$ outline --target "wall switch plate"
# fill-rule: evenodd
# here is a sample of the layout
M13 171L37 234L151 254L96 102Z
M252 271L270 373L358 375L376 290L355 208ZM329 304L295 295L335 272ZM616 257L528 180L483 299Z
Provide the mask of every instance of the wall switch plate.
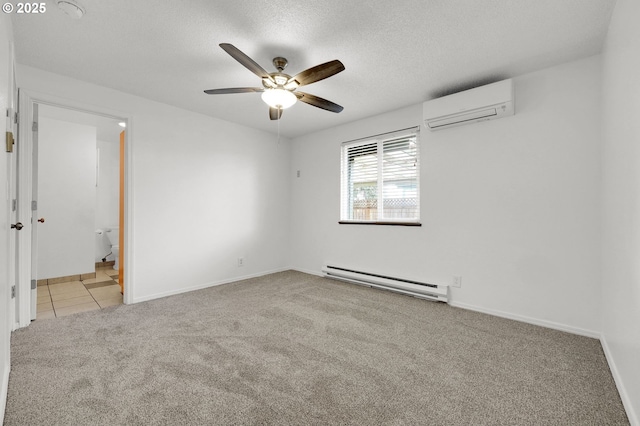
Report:
M452 287L459 288L461 288L462 278L461 276L453 276L452 285Z
M240 267L244 266L244 259L243 257L239 257L237 261L238 263L238 267Z

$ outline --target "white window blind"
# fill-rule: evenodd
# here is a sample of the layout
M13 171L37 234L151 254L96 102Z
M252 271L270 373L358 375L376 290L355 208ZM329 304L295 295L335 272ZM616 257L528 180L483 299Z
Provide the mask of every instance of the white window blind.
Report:
M359 140L343 143L342 148L341 187L341 222L376 223L385 222L396 223L419 223L419 127Z

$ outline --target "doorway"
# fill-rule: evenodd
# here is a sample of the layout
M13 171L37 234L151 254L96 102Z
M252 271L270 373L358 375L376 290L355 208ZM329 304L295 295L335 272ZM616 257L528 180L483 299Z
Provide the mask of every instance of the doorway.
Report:
M123 130L124 121L48 105L36 105L37 117L37 136L34 140L34 170L34 194L37 201L38 221L34 226L33 255L32 276L37 277L37 293L36 320L49 319L111 306L123 303L119 276L120 262L116 257L119 252L120 206L120 135Z
M126 142L127 133L119 124L125 125L129 120L126 116L63 103L55 99L39 97L20 91L20 130L22 149L19 158L19 216L29 224L20 235L18 255L18 300L16 305L20 327L26 326L32 319L42 319L110 306L127 301L128 285L121 289L120 285L127 277L127 273L120 279L113 268L114 260L110 247L114 245L127 255L126 237L121 244L108 242L105 231L119 228L126 234L126 194L120 198L120 167L126 176L127 152L128 146L121 146L120 139ZM119 264L121 271L129 263L122 260ZM76 172L84 176L80 180Z

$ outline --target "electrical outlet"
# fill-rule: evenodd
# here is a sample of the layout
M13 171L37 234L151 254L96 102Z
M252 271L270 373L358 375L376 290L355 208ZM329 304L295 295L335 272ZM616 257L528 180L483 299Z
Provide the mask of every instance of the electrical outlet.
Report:
M459 288L461 288L462 278L461 276L453 276L453 280L452 287Z
M244 257L239 257L237 261L238 263L238 267L240 267L244 266Z

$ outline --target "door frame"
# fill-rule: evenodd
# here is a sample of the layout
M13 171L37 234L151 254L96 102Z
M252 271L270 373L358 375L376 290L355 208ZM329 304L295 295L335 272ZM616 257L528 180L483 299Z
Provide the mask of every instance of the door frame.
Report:
M31 291L32 243L31 239L32 231L33 169L34 150L32 125L34 120L34 104L48 105L101 116L117 120L125 120L127 124L127 130L125 134L125 158L124 233L124 279L126 283L123 296L123 303L130 304L133 300L133 289L135 284L132 279L133 273L133 226L132 215L133 211L132 148L133 120L130 114L85 104L30 90L19 89L19 113L18 136L19 149L18 164L18 218L24 224L23 232L18 233L16 302L17 318L19 327L27 327L31 321Z
M18 102L18 88L16 80L15 61L15 49L13 41L9 41L9 59L10 61L8 83L9 81L7 105L8 109L7 129L5 130L12 132L15 142L17 142L18 134L17 116ZM11 224L17 223L17 201L17 158L19 147L14 142L13 150L9 155L7 167L9 168L8 181L8 219ZM12 287L17 290L17 232L9 230L7 245L8 255L7 277L8 291ZM16 306L16 300L14 296L9 295L8 310L8 318L10 322L10 331L14 331L18 326Z

